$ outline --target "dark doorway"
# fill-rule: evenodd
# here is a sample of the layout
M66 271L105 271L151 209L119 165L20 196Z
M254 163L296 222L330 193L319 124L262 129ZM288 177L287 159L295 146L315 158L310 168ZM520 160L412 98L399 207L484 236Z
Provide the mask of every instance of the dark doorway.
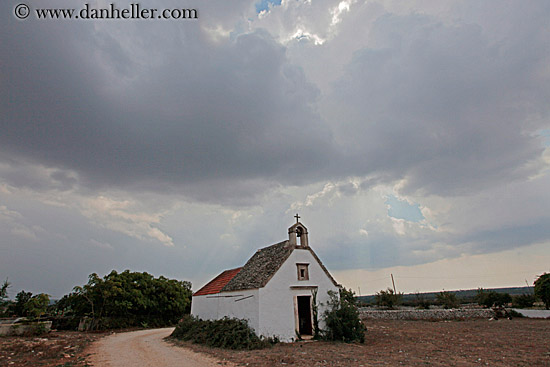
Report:
M311 307L311 296L297 296L298 310L299 327L299 331L300 335L312 335Z

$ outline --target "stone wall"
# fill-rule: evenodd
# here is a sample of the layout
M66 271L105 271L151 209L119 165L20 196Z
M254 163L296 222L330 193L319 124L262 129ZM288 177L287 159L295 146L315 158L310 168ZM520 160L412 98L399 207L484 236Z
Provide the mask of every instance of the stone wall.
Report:
M490 309L434 309L422 310L414 309L392 310L375 310L362 308L360 311L360 316L362 320L429 320L433 321L442 320L460 320L482 318L488 319L494 316L494 312Z
M12 323L0 323L0 336L21 335L36 335L49 332L51 330L52 322L50 321L41 321L39 322L34 322L26 324L20 323L10 324Z

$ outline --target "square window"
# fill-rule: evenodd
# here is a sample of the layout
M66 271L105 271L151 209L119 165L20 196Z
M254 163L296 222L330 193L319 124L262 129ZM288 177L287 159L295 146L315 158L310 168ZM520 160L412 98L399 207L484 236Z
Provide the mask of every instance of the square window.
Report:
M308 265L309 264L297 264L298 280L309 280Z

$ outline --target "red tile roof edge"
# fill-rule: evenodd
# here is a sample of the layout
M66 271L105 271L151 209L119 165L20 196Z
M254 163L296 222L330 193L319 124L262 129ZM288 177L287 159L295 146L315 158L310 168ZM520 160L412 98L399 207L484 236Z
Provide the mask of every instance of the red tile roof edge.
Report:
M228 282L239 273L242 267L228 270L224 271L205 285L203 287L193 294L193 296L198 296L211 294L215 294L219 293Z

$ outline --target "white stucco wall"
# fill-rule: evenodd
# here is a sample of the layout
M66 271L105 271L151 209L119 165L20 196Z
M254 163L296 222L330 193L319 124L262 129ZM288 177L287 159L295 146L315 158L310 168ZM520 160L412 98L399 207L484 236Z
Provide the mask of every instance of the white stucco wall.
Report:
M266 336L278 336L281 341L290 342L296 338L296 322L294 300L295 296L312 296L312 289L292 289L291 286L317 286L318 291L317 298L317 304L322 303L326 305L328 299L327 290L339 291L323 270L310 251L303 249L295 249L289 257L264 288L259 290L260 301L259 308L259 330L258 334ZM309 281L298 281L296 263L309 264ZM319 317L320 327L323 328L322 315L326 307L319 307Z
M231 292L225 292L216 294L197 296L192 296L191 314L204 320L213 320L220 319L226 316L231 318L235 318L248 320L250 326L258 333L259 329L259 293L257 289Z

